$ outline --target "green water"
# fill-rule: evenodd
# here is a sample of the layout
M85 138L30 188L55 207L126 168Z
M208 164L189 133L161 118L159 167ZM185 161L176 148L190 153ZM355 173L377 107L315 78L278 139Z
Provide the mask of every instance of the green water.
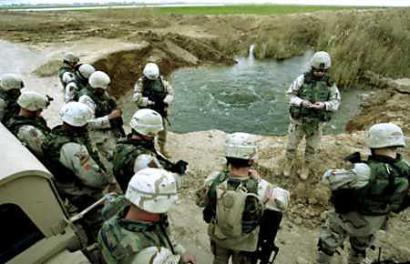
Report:
M171 76L170 81L175 90L175 98L170 110L171 131L183 133L188 132L215 129L231 132L239 131L267 135L285 135L289 124L288 113L288 99L286 95L286 91L293 80L305 71L312 53L308 52L302 56L279 62L275 61L260 61L249 58L241 58L235 66L212 66L193 68L185 68L175 71ZM342 106L325 128L326 134L343 132L346 123L358 112L360 100L360 92L345 88L342 92Z

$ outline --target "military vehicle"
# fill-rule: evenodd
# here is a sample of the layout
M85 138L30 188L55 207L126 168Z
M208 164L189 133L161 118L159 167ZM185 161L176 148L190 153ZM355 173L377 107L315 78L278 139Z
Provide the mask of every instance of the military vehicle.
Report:
M0 263L89 263L95 246L88 243L84 231L75 222L93 207L88 208L81 213L70 218L53 182L53 176L0 122L0 237Z

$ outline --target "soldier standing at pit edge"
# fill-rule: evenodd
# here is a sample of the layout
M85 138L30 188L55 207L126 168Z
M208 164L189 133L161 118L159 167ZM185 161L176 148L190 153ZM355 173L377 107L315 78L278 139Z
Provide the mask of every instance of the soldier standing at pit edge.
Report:
M372 126L368 131L367 142L372 154L366 160L362 160L358 152L348 156L345 160L350 161L353 165L353 169L335 169L326 171L322 180L331 187L332 193L332 200L335 210L329 213L327 221L320 231L316 264L329 264L338 247L342 246L345 239L349 236L351 247L348 262L350 264L361 264L366 258L366 250L374 241L376 232L386 226L390 212L398 213L409 206L409 188L410 168L409 164L398 152L398 148L405 146L405 139L401 128L391 123L381 123Z
M300 178L304 180L308 178L311 168L311 164L321 139L322 129L324 123L330 121L333 112L337 111L341 101L338 89L334 81L329 77L328 72L331 66L331 59L329 54L323 51L319 51L314 54L311 60L311 70L300 76L292 83L287 92L290 99L289 118L290 118L288 142L286 152L286 161L283 172L286 177L290 176L295 166L297 148L304 136L306 139L306 146L304 156L304 161L300 173Z
M147 63L144 68L143 72L143 76L137 81L134 87L134 91L133 100L137 104L138 108L149 108L154 110L159 113L162 117L163 121L163 130L159 132L158 137L158 142L161 154L168 155L165 151L166 138L167 128L166 122L168 114L168 109L174 98L174 92L172 87L161 75L157 64L153 63Z
M59 68L58 73L59 78L62 85L63 89L65 88L67 84L69 79L70 79L69 76L74 76L75 71L77 66L79 62L79 57L75 55L75 54L71 52L68 52L63 55L63 65Z

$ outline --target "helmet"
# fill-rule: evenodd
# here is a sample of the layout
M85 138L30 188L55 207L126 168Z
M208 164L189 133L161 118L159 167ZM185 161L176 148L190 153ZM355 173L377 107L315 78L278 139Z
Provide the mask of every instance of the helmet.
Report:
M75 75L71 72L65 72L62 76L62 78L63 82L67 84L68 83L74 81L75 81Z
M82 103L78 102L70 102L62 106L60 111L60 115L63 122L75 127L80 127L85 126L88 122L93 116L92 110L86 105Z
M133 260L132 263L137 264L148 264L146 263L155 264L178 264L180 259L180 255L173 255L171 251L168 249L163 247L159 247L151 246L153 247L148 247L140 251Z
M367 139L367 143L370 148L375 149L389 147L405 147L405 138L402 131L400 127L394 124L390 123L381 123L371 126L368 132Z
M93 72L89 78L89 83L92 88L96 89L98 88L107 89L107 88L111 81L110 77L104 72L100 71L95 71L94 74Z
M139 208L147 212L160 214L162 213L166 213L170 208L178 199L177 188L177 183L175 178L172 173L163 169L153 168L145 168L135 173L131 179L125 194L125 198L129 200L133 204Z
M255 144L251 138L251 135L246 133L237 132L232 134L227 135L225 142L225 156L227 157L241 159L249 160L254 158L256 155L257 149Z
M81 64L78 68L78 72L83 78L87 79L89 78L91 74L95 72L95 68L92 65L88 64Z
M0 79L0 88L5 91L7 91L15 89L21 89L24 87L24 83L22 79L19 75L13 74L3 74Z
M70 63L78 63L79 61L79 57L70 52L66 52L68 53L65 53L63 57L63 61Z
M17 100L17 104L22 108L26 109L30 111L38 111L46 108L48 104L49 101L47 97L39 93L32 91L24 91L19 97Z
M135 112L131 119L130 123L130 127L137 132L143 135L147 136L151 136L153 137L157 135L159 131L163 130L163 121L161 115L155 111L151 109L140 109Z
M311 67L317 69L329 69L331 66L331 60L330 56L327 52L323 51L319 51L314 54L311 60Z
M157 65L158 64L152 63L147 63L144 68L143 71L143 75L147 78L151 80L154 80L158 78L159 76L159 69Z

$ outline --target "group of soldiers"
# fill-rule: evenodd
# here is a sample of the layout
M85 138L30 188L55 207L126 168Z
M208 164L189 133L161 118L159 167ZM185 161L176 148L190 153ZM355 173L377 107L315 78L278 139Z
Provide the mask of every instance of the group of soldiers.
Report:
M0 120L53 174L59 194L65 201L68 211L73 214L82 210L113 190L123 194L111 196L108 202L83 219L82 223L90 239L97 240L104 263L198 263L195 257L172 238L167 213L178 198L180 182L187 169L186 161L171 162L165 155L166 121L169 107L175 95L170 84L160 76L158 65L150 62L145 65L142 76L135 85L133 99L137 109L129 123L131 132L126 134L123 127L122 112L107 90L112 82L108 74L97 70L90 64L80 64L77 55L66 53L59 75L64 92L65 103L60 111L62 124L50 129L40 113L50 104L50 98L37 92L22 89L25 84L17 74L5 74L0 77ZM275 239L283 214L289 204L290 192L264 180L254 168L257 161L257 146L253 137L246 133L236 132L226 136L224 150L227 165L223 170L212 173L196 192L196 204L203 209L203 219L207 224L214 264L272 263L278 252ZM409 205L409 188L410 166L398 152L398 148L405 146L405 138L400 127L391 123L374 124L369 130L366 141L371 153L366 160L356 153L347 158L352 164L348 169L327 170L322 180L331 188L334 207L320 232L316 264L330 263L332 257L348 236L351 243L349 264L361 264L366 258L366 250L373 242L376 231L386 226L389 213L403 211ZM331 61L328 53L320 51L313 55L309 70L294 81L288 90L290 119L289 132L283 175L287 177L295 175L297 148L302 139L307 138L304 159L299 175L302 180L308 179L320 140L323 125L331 119L332 113L338 110L341 98L335 83L329 76ZM156 139L161 150L156 151Z

